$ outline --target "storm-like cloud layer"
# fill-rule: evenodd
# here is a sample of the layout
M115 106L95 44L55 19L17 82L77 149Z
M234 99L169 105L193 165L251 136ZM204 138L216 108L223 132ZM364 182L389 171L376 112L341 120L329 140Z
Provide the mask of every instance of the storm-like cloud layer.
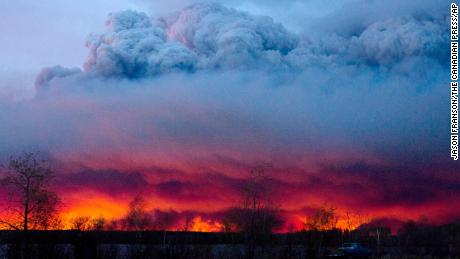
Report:
M360 1L351 1L325 18L307 21L316 28L300 33L290 31L270 17L252 15L217 4L194 4L170 15L156 18L132 10L109 14L106 32L90 35L87 40L88 58L82 69L57 66L43 69L36 79L37 96L33 99L16 103L0 102L0 152L4 155L30 149L45 150L53 158L60 176L60 192L76 199L74 193L91 191L125 201L140 192L148 197L152 207L182 211L222 211L238 202L244 180L253 166L266 162L273 164L269 172L273 197L287 212L296 213L327 201L345 210L359 210L377 217L415 218L424 213L441 221L460 216L460 211L451 209L460 194L460 180L455 173L455 164L449 160L448 44L448 6L432 9L434 0L424 2L425 8L404 3L397 12L388 4L366 4ZM368 14L356 10L364 5L369 8Z

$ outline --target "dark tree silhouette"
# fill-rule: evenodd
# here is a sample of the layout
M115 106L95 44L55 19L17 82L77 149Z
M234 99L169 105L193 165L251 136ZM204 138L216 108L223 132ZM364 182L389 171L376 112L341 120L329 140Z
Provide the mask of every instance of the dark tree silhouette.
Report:
M9 193L8 207L7 211L8 215L6 219L1 220L0 223L12 229L28 231L30 229L48 229L57 227L60 223L58 216L58 207L60 200L57 194L49 189L49 182L53 177L53 172L46 165L46 161L39 159L37 154L33 153L27 153L19 157L10 159L8 168L5 173L6 175L1 181L3 186L8 189Z
M335 208L326 204L314 209L313 215L306 218L305 227L308 230L310 230L317 235L316 242L317 240L316 247L316 256L319 257L323 256L324 251L323 250L323 246L324 236L325 232L336 229L337 224L338 220L338 216Z
M149 230L152 225L153 220L151 214L147 212L146 207L145 201L142 197L138 195L130 202L129 206L129 210L127 214L123 220L124 225L127 230L135 230L139 231Z
M101 231L105 229L106 225L106 220L105 218L101 216L94 218L92 218L88 216L77 216L71 220L71 229L73 230L86 231Z
M181 229L181 230L186 232L191 230L191 229L193 226L193 215L189 213L188 213L185 215L184 224Z
M242 193L242 199L240 205L229 209L225 214L222 220L223 226L223 230L227 232L242 232L250 236L255 236L269 234L277 227L281 226L282 222L279 216L279 209L271 199L272 195L270 186L270 180L265 173L267 166L259 166L251 170L250 177L246 181Z
M105 230L106 224L106 219L104 217L100 216L99 217L92 219L91 224L91 229L94 231L101 231Z
M77 216L71 220L71 229L73 230L86 231L91 230L91 221L90 217L86 216Z
M332 230L337 227L336 226L338 221L338 216L335 208L326 204L324 205L314 209L313 215L311 217L307 217L305 225L306 229L307 229L315 231L325 231Z
M267 165L262 165L254 168L250 173L249 179L245 183L242 192L242 199L240 205L228 210L222 221L223 225L223 230L227 232L232 232L236 231L244 234L247 248L245 258L254 258L254 251L256 243L262 244L262 251L264 251L264 243L268 240L271 233L283 223L279 215L279 209L272 200L273 194L270 187L272 181L266 176L266 172Z

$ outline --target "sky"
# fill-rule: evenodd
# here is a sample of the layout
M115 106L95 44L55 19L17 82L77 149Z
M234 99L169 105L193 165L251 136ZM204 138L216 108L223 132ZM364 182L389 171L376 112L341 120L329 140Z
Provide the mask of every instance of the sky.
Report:
M460 189L459 164L449 159L449 1L367 1L357 0L335 1L252 1L232 0L219 2L122 0L108 1L6 1L0 2L0 29L3 38L0 43L0 153L4 162L11 155L32 150L46 154L58 176L54 187L64 202L64 216L68 218L84 213L116 218L124 214L131 199L138 194L146 197L150 209L159 217L165 214L181 217L189 212L212 225L218 224L221 213L239 202L244 181L255 166L268 163L272 200L282 208L286 223L298 226L312 208L328 202L340 210L370 217L402 220L426 217L440 224L460 218L459 201Z

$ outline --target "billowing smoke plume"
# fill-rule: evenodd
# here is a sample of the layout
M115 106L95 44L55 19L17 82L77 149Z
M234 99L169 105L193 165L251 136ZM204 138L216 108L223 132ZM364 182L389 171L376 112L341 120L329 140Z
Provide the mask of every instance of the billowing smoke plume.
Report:
M89 57L85 65L85 73L110 77L115 77L132 79L150 77L174 71L193 72L199 70L222 70L236 68L250 68L263 65L280 65L290 51L297 47L298 39L281 25L276 23L270 17L257 17L215 4L197 4L164 18L153 20L145 14L132 11L127 11L110 14L106 24L108 33L91 35L86 44L89 50ZM51 80L52 76L39 76L44 79L36 81L39 87L46 83L46 79ZM58 77L65 72L59 66L55 72ZM49 68L42 73L49 75Z
M269 17L256 16L216 4L195 4L168 16L157 18L133 10L109 14L106 33L89 35L86 45L90 52L83 69L56 67L44 69L36 79L37 98L14 104L0 104L0 150L2 154L33 148L44 150L61 163L59 168L67 174L69 189L81 188L99 193L123 195L141 190L151 195L160 209L191 210L223 210L239 200L238 184L253 166L262 162L272 162L273 187L286 211L296 211L327 201L345 208L358 208L382 217L388 211L400 211L395 217L417 217L415 208L440 219L458 216L460 211L445 212L449 203L459 204L460 180L453 175L454 165L449 159L448 126L448 16L442 9L425 9L406 4L397 11L380 2L378 12L369 6L369 14L352 12L344 9L331 13L326 20L311 21L317 27L304 33L293 33ZM115 181L105 181L101 174L127 184L126 190ZM344 7L356 10L364 3L356 1ZM81 183L76 174L93 181ZM127 173L138 180L126 181Z
M111 77L127 79L136 79L153 77L172 72L181 72L192 73L200 70L215 71L226 71L230 69L253 70L265 69L278 71L289 70L303 71L310 66L327 66L365 63L369 64L393 66L397 63L409 62L414 59L423 59L412 65L423 65L423 62L444 62L449 50L443 47L447 44L446 34L448 27L446 17L394 17L373 23L364 28L355 35L335 35L311 40L305 35L300 36L289 32L280 24L274 22L270 17L254 16L215 4L195 4L169 16L156 19L150 18L146 14L133 11L126 11L110 14L106 23L107 32L103 34L92 34L86 44L89 50L89 57L84 66L84 73L93 76ZM40 88L53 78L67 76L76 73L75 69L67 70L59 67L45 69L38 77L36 84Z

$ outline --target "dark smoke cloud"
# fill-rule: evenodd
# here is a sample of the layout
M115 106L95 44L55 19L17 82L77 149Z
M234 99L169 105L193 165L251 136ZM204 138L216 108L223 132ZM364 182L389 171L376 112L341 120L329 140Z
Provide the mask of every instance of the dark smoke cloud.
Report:
M268 17L254 16L215 4L195 4L169 16L153 19L142 13L127 11L110 14L106 24L107 33L90 35L87 44L90 53L83 72L91 75L132 79L158 76L165 73L181 71L186 72L194 72L198 70L259 69L267 67L278 71L286 69L303 70L313 65L324 66L368 63L380 65L404 66L408 61L412 67L418 65L423 68L427 67L424 63L432 61L446 64L447 48L447 19L443 16L431 17L413 16L390 17L370 24L359 30L343 34L336 34L329 37L320 37L320 43L316 42L317 38L309 39L307 35L298 36L289 32L280 24ZM77 73L75 69L67 70L59 66L46 69L37 77L37 87L39 88L55 77L63 77Z
M127 11L110 14L106 24L108 29L107 33L91 35L87 42L89 57L85 65L85 72L108 77L135 78L150 77L168 72L177 71L191 72L203 69L223 69L239 67L250 68L257 64L263 64L269 62L276 62L296 46L297 40L295 36L287 32L283 26L274 22L271 18L253 16L215 4L198 4L186 8L182 11L160 19L153 20L145 14L132 11ZM60 77L75 71L66 71L60 67L44 70L37 81L37 87L42 86L55 75Z
M141 173L137 172L122 172L115 170L105 169L107 170L95 170L89 169L74 173L61 173L59 178L57 178L54 184L62 191L68 190L88 189L101 192L102 193L108 193L115 196L118 195L122 195L127 193L133 195L149 189L149 183Z

